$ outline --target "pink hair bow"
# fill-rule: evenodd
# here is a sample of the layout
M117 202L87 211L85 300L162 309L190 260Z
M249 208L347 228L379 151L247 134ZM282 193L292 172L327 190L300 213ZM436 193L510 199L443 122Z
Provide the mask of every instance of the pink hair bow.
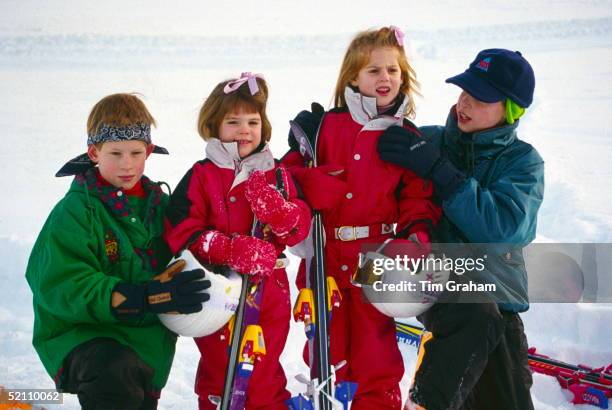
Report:
M242 85L246 82L248 84L251 95L255 95L259 90L256 78L265 79L261 74L253 74L250 72L243 72L240 78L236 80L230 81L226 84L223 90L226 95L235 91Z
M404 45L404 38L405 34L404 33L399 27L393 25L389 27L391 29L390 30L394 31L395 37L397 42L399 46L403 47Z

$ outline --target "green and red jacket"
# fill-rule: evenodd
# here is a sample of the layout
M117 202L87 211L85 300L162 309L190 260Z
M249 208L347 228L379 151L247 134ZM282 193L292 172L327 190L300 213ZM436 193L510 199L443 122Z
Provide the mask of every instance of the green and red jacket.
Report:
M53 209L42 229L34 246L27 266L26 277L33 293L33 306L35 317L33 336L33 344L48 372L60 387L63 362L72 349L88 340L99 337L109 337L134 350L154 371L153 385L160 390L167 381L175 350L176 335L165 328L154 314L148 313L140 319L131 321L118 320L111 311L111 292L118 282L144 283L164 269L171 258L170 252L162 238L164 212L169 198L157 185L144 176L141 181L144 195L141 199L129 196L119 189L102 181L95 167L85 173L76 176L67 194Z

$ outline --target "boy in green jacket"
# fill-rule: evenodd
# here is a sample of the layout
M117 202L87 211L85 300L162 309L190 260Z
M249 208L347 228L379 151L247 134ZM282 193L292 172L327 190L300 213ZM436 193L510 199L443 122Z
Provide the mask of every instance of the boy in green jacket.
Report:
M158 185L143 175L145 161L152 152L166 154L166 150L151 143L150 129L155 121L141 100L131 94L114 94L104 98L93 107L88 119L88 151L64 165L56 176L76 175L68 192L53 209L39 235L29 259L26 276L33 293L34 322L33 343L44 366L60 390L77 394L83 409L155 409L161 391L167 380L174 354L176 336L159 322L156 314L168 312L190 313L199 311L209 295L200 291L210 286L201 269L180 272L169 279L155 279L172 257L162 238L164 212L169 198Z

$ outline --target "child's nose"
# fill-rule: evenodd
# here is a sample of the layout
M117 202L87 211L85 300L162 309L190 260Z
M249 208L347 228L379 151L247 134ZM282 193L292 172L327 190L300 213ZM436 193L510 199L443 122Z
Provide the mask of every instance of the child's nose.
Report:
M460 95L459 100L459 102L460 106L465 107L469 107L470 105L470 99L468 95L464 92Z
M130 169L132 165L132 159L128 156L124 156L121 161L120 164L121 167L125 169Z
M242 123L240 127L240 133L243 134L248 134L250 131L249 125L246 123Z

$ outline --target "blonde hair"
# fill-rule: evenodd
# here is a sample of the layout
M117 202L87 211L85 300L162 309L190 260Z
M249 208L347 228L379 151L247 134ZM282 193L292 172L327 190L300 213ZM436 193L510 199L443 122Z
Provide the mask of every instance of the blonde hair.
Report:
M266 107L268 96L268 88L264 79L257 77L256 79L259 90L255 95L251 95L247 81L237 89L227 94L223 90L227 83L236 79L231 79L217 84L202 106L199 113L197 124L198 133L205 141L211 138L219 139L219 128L224 117L229 113L241 110L250 113L259 113L261 117L262 125L261 137L263 142L268 142L271 137L271 125L266 113Z
M346 107L346 101L344 95L345 88L354 80L356 79L360 70L367 65L370 59L370 54L374 49L387 47L396 49L398 52L398 64L400 68L402 83L400 87L400 92L408 96L409 98L404 115L408 117L413 117L415 113L415 106L413 96L419 94L418 89L419 84L416 79L416 73L409 63L403 47L399 45L395 35L394 29L390 27L383 27L377 30L369 30L358 33L349 45L343 60L335 90L334 101L334 107Z
M96 134L100 129L102 125L121 126L129 126L139 123L156 126L156 122L144 104L135 94L121 93L117 93L105 97L95 104L90 113L87 122L87 130L88 136Z

